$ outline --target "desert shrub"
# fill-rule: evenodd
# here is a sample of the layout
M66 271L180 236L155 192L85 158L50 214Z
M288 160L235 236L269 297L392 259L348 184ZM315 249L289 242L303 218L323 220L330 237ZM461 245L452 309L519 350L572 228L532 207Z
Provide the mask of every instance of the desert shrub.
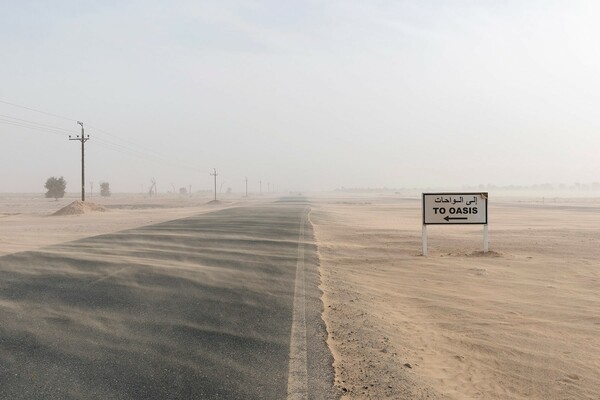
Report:
M108 197L111 195L109 183L107 182L102 182L100 185L100 195L104 197Z
M66 188L66 183L65 179L61 176L60 178L52 177L48 178L45 184L47 191L45 195L46 198L55 198L56 199L64 197Z

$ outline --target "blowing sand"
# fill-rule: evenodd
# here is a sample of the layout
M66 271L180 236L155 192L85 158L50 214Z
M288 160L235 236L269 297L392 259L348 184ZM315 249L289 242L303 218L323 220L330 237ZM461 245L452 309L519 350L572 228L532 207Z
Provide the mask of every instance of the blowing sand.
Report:
M322 323L316 252L310 225L301 230L308 243L299 243L299 229L307 211L304 203L284 202L252 205L246 204L225 209L211 208L212 212L47 247L34 251L11 254L0 258L0 399L20 400L93 399L285 399L289 382L296 382L297 394L309 387L319 400L334 399L332 361L325 340L327 334ZM296 353L290 353L291 315L303 304L301 336L312 338ZM305 373L288 375L289 354L294 354ZM299 273L303 275L302 290L297 290L296 279ZM96 213L108 217L111 213Z
M316 199L311 217L319 247L326 320L330 336L329 343L335 357L336 383L348 399L362 398L535 399L600 399L600 201L558 203L547 205L519 202L490 201L490 254L482 255L482 227L429 227L430 257L421 257L421 237L420 202L416 200L370 198L366 199Z
M0 197L0 255L23 251L33 250L42 247L78 239L186 217L196 214L210 212L235 205L242 201L247 204L253 201L232 197L217 204L207 206L208 197L194 196L177 196L161 195L153 197L129 194L116 194L110 197L96 197L88 198L85 203L94 203L95 209L102 208L111 212L90 212L89 207L79 205L76 197L67 197L57 201L46 199L41 195L3 194ZM56 213L60 210L64 210L63 216Z
M310 219L314 226L320 259L325 318L329 333L328 343L335 357L336 384L347 399L600 399L600 200L559 200L551 204L490 200L490 254L481 254L482 240L481 227L429 227L429 257L421 256L420 201L374 197L361 198L313 198ZM236 205L241 199L230 199L221 204L207 204L209 197L161 196L154 198L129 195L92 200L110 211L58 216L50 215L73 202L74 198L50 201L40 196L2 195L0 199L0 255L39 248L45 246L204 213Z

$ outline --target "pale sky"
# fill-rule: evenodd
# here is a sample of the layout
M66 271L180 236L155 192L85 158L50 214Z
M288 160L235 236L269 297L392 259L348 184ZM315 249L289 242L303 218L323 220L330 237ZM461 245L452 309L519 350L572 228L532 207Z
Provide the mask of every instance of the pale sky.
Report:
M327 190L342 187L442 187L492 183L497 185L600 181L600 2L592 1L194 1L1 1L0 5L0 77L0 192L41 192L48 176L64 176L72 193L80 188L80 144L68 141L68 132L79 134L78 120L83 121L91 138L86 145L86 174L89 181L108 181L116 192L138 192L155 177L161 191L192 185L193 190L212 188L210 173L216 167L225 188L242 191L246 175L252 190L258 191L258 180L274 183L279 190ZM9 105L4 101L65 117L59 118Z

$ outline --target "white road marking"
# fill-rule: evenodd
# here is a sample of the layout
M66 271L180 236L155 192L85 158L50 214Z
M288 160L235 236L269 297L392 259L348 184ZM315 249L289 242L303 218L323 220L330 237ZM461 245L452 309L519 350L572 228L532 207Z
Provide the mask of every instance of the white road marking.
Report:
M306 329L305 288L304 238L304 226L307 213L305 208L302 214L299 232L298 253L296 271L294 295L289 359L287 400L303 400L308 398L307 346Z

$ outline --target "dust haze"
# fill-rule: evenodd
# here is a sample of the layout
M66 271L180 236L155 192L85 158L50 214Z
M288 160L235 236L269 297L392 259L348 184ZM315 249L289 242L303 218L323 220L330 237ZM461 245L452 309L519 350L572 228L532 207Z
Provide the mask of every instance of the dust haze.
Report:
M403 2L366 5L358 1L292 5L273 2L179 2L175 5L156 1L133 1L110 4L62 1L51 4L15 3L3 5L1 43L7 54L0 68L5 83L0 100L57 115L61 118L0 102L0 131L5 151L0 161L1 192L40 192L47 176L65 176L70 193L78 191L80 155L76 143L66 141L68 134L79 134L78 120L84 122L91 137L87 147L87 172L89 181L109 181L114 191L140 193L155 177L164 192L192 185L192 190L210 190L212 167L219 169L225 182L222 190L243 191L246 176L252 191L259 191L260 180L283 190L330 190L338 188L388 188L477 185L591 184L598 181L598 123L593 106L598 103L600 56L596 45L598 5L590 1L544 4L536 2L474 3Z
M179 1L74 2L66 0L45 4L21 1L3 5L0 14L1 74L0 119L0 399L185 399L190 398L387 399L594 399L600 397L600 276L597 268L600 258L600 121L595 110L600 94L599 5L595 2L361 2ZM476 193L490 205L485 225L424 226L422 192ZM67 192L45 197L44 183L51 177L65 177ZM85 139L85 202L82 196L82 133Z

